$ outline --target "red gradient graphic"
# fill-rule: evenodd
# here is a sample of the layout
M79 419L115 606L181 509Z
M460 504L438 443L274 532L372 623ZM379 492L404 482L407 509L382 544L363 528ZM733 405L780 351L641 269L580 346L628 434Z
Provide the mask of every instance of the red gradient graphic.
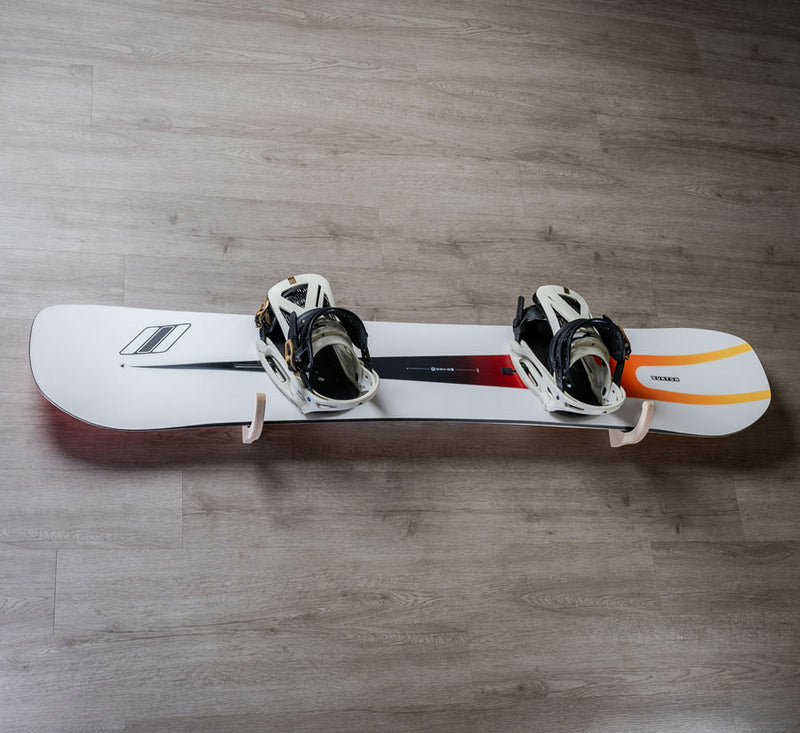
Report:
M380 357L373 358L372 365L382 379L391 379L513 388L527 388L518 376L508 355L458 355L456 356Z

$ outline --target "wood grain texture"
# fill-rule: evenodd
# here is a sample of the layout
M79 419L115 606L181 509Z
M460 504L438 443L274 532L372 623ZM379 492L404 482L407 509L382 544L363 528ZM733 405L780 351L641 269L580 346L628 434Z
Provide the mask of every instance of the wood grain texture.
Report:
M523 469L501 494L495 490L498 474L511 472L499 465L460 467L453 464L434 473L414 466L381 465L371 461L345 469L332 469L326 463L306 461L298 472L298 463L271 462L268 471L254 470L238 472L236 484L223 494L216 489L225 473L187 470L184 474L184 547L234 546L269 547L317 546L323 534L327 543L348 549L423 546L432 552L484 543L486 536L505 543L573 541L619 541L689 538L743 539L736 497L730 482L710 476L699 487L690 476L673 476L669 493L623 469L612 478L596 478L592 492L576 492L555 468L540 467L535 494L530 492L528 471ZM324 475L325 481L308 481Z
M54 612L56 552L33 552L4 548L0 552L0 578L2 578L2 589L0 593L0 616L6 639L17 637L24 639L29 637L48 636L52 631Z
M611 733L714 730L793 733L800 728L798 357L800 186L800 10L794 1L470 0L228 2L181 0L41 0L0 5L0 488L0 729L33 733L197 731L531 731ZM368 319L492 324L511 321L516 297L551 282L578 289L595 309L631 327L705 327L735 333L754 345L769 375L774 400L764 418L743 433L712 441L659 435L615 452L597 432L422 423L268 426L258 444L243 447L238 429L120 433L87 426L56 410L39 396L26 364L31 319L44 306L68 302L252 313L272 283L308 270L329 276L339 302Z
M750 540L790 540L796 537L796 519L800 511L800 494L797 490L792 477L787 475L779 478L755 478L735 482L737 501L746 538Z
M384 710L352 710L329 713L307 713L194 717L170 719L166 725L163 721L148 719L131 721L125 730L134 733L173 731L177 733L204 733L223 729L237 733L251 733L266 729L307 731L311 733L336 733L356 730L371 733L390 730L400 733L413 733L422 727L436 733L460 733L464 731L500 730L512 733L523 733L536 724L556 733L569 733L577 728L588 733L604 733L611 730L621 733L657 733L666 725L672 730L689 733L704 725L710 728L731 729L736 721L726 693L675 697L659 696L657 700L647 702L633 697L578 698L567 703L539 698L497 707L454 706L416 712L399 712ZM762 720L772 720L774 713L767 700L762 706ZM774 700L784 720L791 720L781 700Z
M152 471L122 476L115 472L98 470L40 471L19 469L15 471L0 471L0 482L7 500L6 509L0 523L0 544L6 547L45 549L120 547L180 547L182 543L181 506L181 473Z

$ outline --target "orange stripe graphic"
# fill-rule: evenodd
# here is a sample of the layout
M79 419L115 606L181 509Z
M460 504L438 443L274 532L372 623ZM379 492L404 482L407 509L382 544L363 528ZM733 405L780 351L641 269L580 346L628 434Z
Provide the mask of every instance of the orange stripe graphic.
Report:
M709 395L675 392L647 387L636 379L636 372L639 367L650 366L684 366L717 361L751 351L752 349L749 344L744 343L736 346L718 350L694 354L670 356L648 355L632 355L627 362L623 374L622 385L629 397L686 404L713 405L733 404L770 399L771 393L769 389L735 394Z
M632 355L625 366L633 365L634 369L640 366L682 366L716 361L753 350L747 342L736 346L718 350L694 354L661 356L657 355Z

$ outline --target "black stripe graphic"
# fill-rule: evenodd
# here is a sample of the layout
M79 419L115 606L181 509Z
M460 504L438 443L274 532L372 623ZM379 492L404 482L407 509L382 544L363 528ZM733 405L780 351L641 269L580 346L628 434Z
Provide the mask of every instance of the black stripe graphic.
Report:
M169 325L171 326L163 326L158 329L153 336L150 337L136 352L142 354L151 353L161 342L161 341L175 329L175 326Z
M518 387L524 386L511 366L510 358L505 355L490 355L472 356L459 355L455 356L417 356L373 357L371 363L381 379L424 382L491 386ZM260 361L217 361L211 362L154 365L150 364L130 364L131 368L204 370L225 371L263 371Z
M150 364L122 364L123 367L151 369L201 370L228 371L261 371L262 367L259 361L246 361L228 362L220 361L218 362L206 362L194 363L154 365Z

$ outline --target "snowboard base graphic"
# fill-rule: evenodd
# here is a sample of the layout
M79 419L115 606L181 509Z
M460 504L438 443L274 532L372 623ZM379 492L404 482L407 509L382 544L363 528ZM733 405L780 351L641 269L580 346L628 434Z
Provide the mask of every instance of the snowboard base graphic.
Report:
M33 321L30 339L30 364L35 381L42 394L59 409L90 424L120 430L152 430L243 425L245 443L256 439L264 422L298 422L381 420L470 421L601 429L611 431L612 444L635 442L648 431L700 436L719 436L743 430L762 416L770 401L769 384L757 356L747 342L726 333L697 329L668 328L626 330L632 353L622 376L627 399L617 412L595 416L548 412L517 375L507 351L514 334L509 326L366 322L373 366L380 376L381 384L373 400L346 411L301 414L272 383L257 360L256 331L252 316L154 310L107 306L63 305L43 309Z

